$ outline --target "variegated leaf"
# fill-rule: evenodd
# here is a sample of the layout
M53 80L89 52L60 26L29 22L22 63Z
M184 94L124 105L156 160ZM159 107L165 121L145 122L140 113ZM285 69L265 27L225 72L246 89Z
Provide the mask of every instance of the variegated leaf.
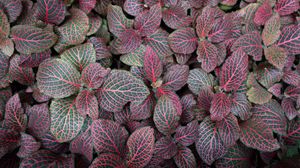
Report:
M291 14L292 13L295 11L296 11L300 8L299 1L295 0L278 0L277 4L276 2L275 11L277 12L282 16Z
M12 81L14 80L20 83L20 84L27 85L32 85L34 83L35 77L34 73L32 68L28 67L22 67L19 65L21 61L21 59L20 55L14 55L11 59L10 61L9 74Z
M216 68L218 61L218 51L217 47L213 44L205 40L200 42L197 51L197 56L198 54L197 60L202 63L201 64L202 69L204 70L208 73L212 71Z
M66 10L66 6L63 0L37 0L37 6L36 15L37 19L41 20L48 24L50 23L51 24L59 25L65 18Z
M28 116L29 116L28 123L28 130L31 135L33 135L38 138L43 137L50 129L50 117L48 105L47 103L43 103L45 104L41 104L35 105L29 109Z
M134 66L143 67L144 61L144 57L146 49L146 48L142 43L135 51L125 54L120 57L120 60L124 63L130 66Z
M211 120L216 121L220 121L224 119L230 112L230 109L232 101L230 97L223 93L217 93L215 94L214 95L211 104L210 111L209 109L210 113Z
M237 143L235 142L239 139L240 135L240 129L239 127L237 118L231 113L229 115L222 120L217 122L216 125L217 128L220 136L226 147L231 147Z
M103 68L99 63L91 63L87 65L87 66L82 72L81 76L81 80L86 86L87 87L91 89L97 89L103 84L104 80L105 77L110 73L110 69L109 68L107 69Z
M179 29L170 34L169 39L168 37L169 44L172 50L177 53L186 54L190 54L194 52L197 47L198 43L198 39L196 35L195 30L192 28L189 27L185 28Z
M96 96L91 92L87 90L83 90L77 95L76 99L76 103L75 103L77 111L81 114L81 116L85 118L86 116L87 115L94 120L98 119L99 115L98 106L98 102Z
M2 6L2 7L7 14L8 18L10 23L15 22L22 12L23 6L21 0L0 0L0 6Z
M192 168L196 167L196 159L193 153L190 148L183 146L180 145L178 148L178 150L177 154L173 157L174 161L179 168Z
M195 69L191 70L189 74L187 83L189 88L194 94L198 95L200 90L204 87L213 87L214 85L214 77L210 74L206 73L204 70L200 69L196 68L198 69Z
M145 37L144 40L144 44L149 46L162 58L172 55L173 52L172 52L168 42L168 38L169 34L168 32L162 29L158 29L158 30L149 36Z
M283 67L284 67L287 56L288 56L285 50L285 49L282 48L275 45L271 45L273 46L264 49L264 52L265 56L269 63L270 63L275 66L275 67L279 69L283 69Z
M288 53L293 54L299 54L300 52L300 24L296 25L292 25L284 27L281 33L278 41L277 44L280 47L285 48Z
M178 65L176 64L170 67L169 67L163 78L164 83L163 86L169 88L174 91L180 90L186 83L188 79L189 71L189 67L185 65Z
M36 139L30 135L25 133L21 133L21 146L18 151L17 156L21 158L25 158L28 157L35 152L41 147L41 143L36 141Z
M275 13L266 23L262 33L262 39L264 43L266 46L270 46L271 45L277 41L280 35L280 29L281 25L280 20L280 15L279 17L278 13Z

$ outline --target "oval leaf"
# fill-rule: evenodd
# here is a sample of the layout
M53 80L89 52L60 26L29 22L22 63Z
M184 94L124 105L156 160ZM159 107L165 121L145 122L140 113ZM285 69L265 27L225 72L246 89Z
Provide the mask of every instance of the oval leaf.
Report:
M167 136L165 136L156 141L154 151L155 151L154 154L156 156L158 156L164 159L170 159L175 156L178 151L177 150L177 146L176 144L171 137Z
M98 103L97 99L92 92L91 92L87 90L82 90L78 95L76 99L76 107L77 111L81 114L82 117L84 117L87 115L93 119L94 120L98 119L99 115L98 108Z
M125 168L126 166L124 164L123 160L118 155L109 153L102 153L104 154L100 154L97 158L96 157L90 166L88 167L93 168L105 168L112 167L121 168Z
M168 68L167 72L165 74L163 79L164 83L163 86L169 88L174 91L180 90L186 83L188 79L189 69L190 68L186 65L177 65L177 64Z
M184 146L188 146L192 145L195 141L197 136L198 124L199 123L195 120L189 123L185 126L181 126L176 129L176 133L174 137L176 141L177 142Z
M63 0L37 0L37 7L36 15L37 19L41 20L48 24L50 24L48 23L58 25L64 20L66 13L66 7Z
M33 135L38 138L43 136L49 131L50 127L50 116L47 102L43 104L35 105L28 110L29 111L28 114L29 117L28 122L28 130L31 135Z
M206 72L210 72L214 70L216 68L218 61L218 51L217 47L213 44L207 41L201 41L199 44L197 51L197 56L198 54L197 60L202 63L201 64L202 69L206 71Z
M187 147L183 146L179 146L178 148L178 152L177 153L174 157L174 161L179 168L192 168L196 167L196 159L192 151Z
M0 0L0 6L2 6L6 12L8 16L9 22L11 23L17 20L17 19L20 15L22 12L23 7L22 4L21 0Z
M21 158L25 158L29 156L33 153L37 151L38 151L39 147L40 149L41 143L36 141L31 135L25 133L21 133L21 146L18 151L17 156Z
M183 29L179 29L170 34L169 39L168 37L169 44L172 50L177 53L186 54L190 54L194 52L197 47L198 41L195 31L193 28L181 28Z
M201 89L205 87L213 87L214 83L214 77L210 74L206 73L204 70L200 69L196 68L198 69L195 69L191 70L189 74L187 83L189 88L194 94L198 95Z
M275 67L279 69L283 69L287 57L287 53L286 53L285 49L282 48L275 45L272 46L264 49L264 52L265 56L269 63L270 63L275 66Z
M229 114L232 100L226 94L222 93L217 93L215 94L214 95L211 104L210 110L210 114L211 120L216 121L220 121L224 118Z
M285 48L288 53L293 54L300 54L300 24L296 25L291 25L283 28L282 32L281 33L278 41L277 44L280 47Z
M295 0L278 0L277 4L276 2L275 11L277 12L282 16L291 14L292 13L295 11L296 11L300 8L299 1Z
M102 67L99 63L89 63L86 68L82 71L81 78L82 82L84 82L88 88L92 89L97 89L103 84L104 80L105 77L110 73L110 69L106 69Z
M237 119L234 115L230 113L227 117L220 121L216 123L216 126L219 132L219 134L222 140L227 147L230 147L234 145L239 138L240 130Z
M262 33L262 39L265 45L268 46L269 46L277 41L280 35L280 29L281 25L280 20L280 15L279 17L278 13L275 13L266 23Z

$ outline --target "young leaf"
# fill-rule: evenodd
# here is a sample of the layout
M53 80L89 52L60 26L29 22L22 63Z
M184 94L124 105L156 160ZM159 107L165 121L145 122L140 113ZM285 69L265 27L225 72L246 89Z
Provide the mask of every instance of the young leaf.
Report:
M114 41L114 47L117 51L120 54L124 54L132 52L138 48L141 45L142 41L140 34L135 30L133 29L126 29L126 30L121 33L120 32L119 38Z
M2 52L0 50L0 78L4 77L7 73L9 68L9 57Z
M158 29L158 30L149 36L145 37L144 40L144 44L150 46L154 51L156 53L161 57L159 58L164 58L164 57L172 55L173 52L172 52L168 42L169 33L166 31L162 29Z
M256 149L262 151L267 152L271 152L279 149L280 147L278 141L273 136L272 130L268 128L266 124L261 122L257 122L256 120L250 119L240 124L241 131L240 138L241 142L247 146L248 147Z
M220 80L220 86L226 91L236 91L241 85L243 81L247 78L248 64L248 56L240 49L236 51L228 58L226 60L222 67L222 70Z
M177 153L174 157L174 161L178 167L183 168L192 168L196 167L196 159L193 153L190 148L183 146L180 145L178 148L178 152Z
M177 110L171 98L166 95L162 95L159 99L155 107L153 118L155 124L158 130L165 135L169 135L175 132L176 128L177 127L179 123L178 122L180 118L179 117L177 113Z
M17 93L9 99L6 105L5 121L6 127L20 132L25 131L27 124L27 117L25 113L24 115L24 111L21 105L19 94Z
M252 108L252 114L253 112L252 119L258 120L256 121L261 122L263 122L269 128L275 132L281 135L286 135L287 125L287 121L283 111L280 105L277 101L273 100L270 100L269 102L262 105L257 105Z
M20 84L27 85L31 85L33 84L35 79L33 69L28 67L20 67L20 63L21 59L19 55L14 55L11 59L10 61L9 74L12 81L14 80L20 83Z
M224 15L223 17L216 19L216 20L213 25L211 29L208 34L208 39L213 43L218 43L222 42L228 38L230 37L230 31L232 31L232 26L233 24L231 20L232 20L231 16L227 15Z
M154 154L160 156L158 157L162 157L164 159L170 159L175 156L178 151L177 152L177 147L175 142L173 141L172 137L168 136L165 136L156 141L154 150Z
M40 63L47 59L51 57L51 50L49 49L43 52L37 53L32 53L31 55L21 54L20 57L20 61L19 65L22 67L37 67L41 64Z
M22 4L21 0L0 0L0 6L4 8L2 9L6 12L10 23L15 22L22 12L23 7Z
M197 34L199 38L203 38L208 35L209 32L212 28L213 24L215 20L215 15L217 15L216 9L209 6L208 6L204 8L200 16L197 18L196 23L197 23L196 28Z
M281 106L283 110L284 111L286 116L289 120L293 120L298 114L299 116L299 112L296 110L295 105L296 103L292 100L294 99L288 98L283 98L282 103L281 101Z
M165 24L169 27L173 29L176 29L189 26L192 21L192 18L189 16L187 14L184 8L180 6L172 6L172 7L168 9L164 9L162 15L163 20Z
M296 0L278 0L277 4L276 2L275 11L277 12L282 16L288 15L294 12L295 11L297 11L300 7L299 2Z
M86 114L87 115L94 120L98 119L99 115L98 108L98 102L96 96L91 92L87 90L84 90L80 92L76 98L76 104L75 102L76 108L81 115L81 116L85 118Z
M217 128L219 132L219 134L221 138L225 145L225 146L230 147L234 145L239 138L240 136L240 129L239 127L237 118L231 113L229 115L222 120L217 122L216 125Z
M123 153L125 146L126 138L124 138L121 128L121 126L117 123L110 120L109 120L100 119L93 122L91 132L92 130L92 136L94 144L94 149L99 153L111 153L116 154L120 156L124 154Z
M206 110L204 111L209 112L211 105L212 100L214 96L214 94L211 88L209 87L202 87L204 88L200 89L199 94L198 92L197 105L198 106L200 110L201 109Z
M213 95L213 98L211 104L210 111L209 109L210 113L211 120L216 121L220 121L224 118L230 113L230 109L232 100L226 94L222 93L217 93Z
M189 146L193 144L195 142L197 134L198 126L198 122L195 120L187 124L187 126L181 126L176 129L176 133L174 137L176 142L179 143L184 146Z
M279 69L283 69L287 55L286 50L282 48L275 45L271 45L273 46L264 49L264 53L266 58L270 64L274 65L275 67Z
M129 102L143 102L149 94L149 91L143 82L135 77L129 72L122 70L112 70L111 72L100 89L98 90L97 95L100 106L104 109L108 111L115 112L121 111L124 105Z
M88 167L93 168L106 168L111 167L122 168L126 168L125 164L121 157L115 154L107 153L102 153L96 158L94 160L90 166Z
M50 111L51 123L50 130L58 142L66 142L71 140L75 138L80 131L84 121L84 119L80 114L75 107L75 102L74 98L67 98L63 99L56 99L52 100L50 107Z
M131 102L130 107L131 116L130 116L132 120L143 120L149 118L153 113L156 100L155 99L153 93L150 93L146 99L141 103Z
M221 138L215 126L215 123L212 122L209 117L206 117L200 124L199 128L198 129L198 140L196 140L196 148L198 153L201 158L206 164L210 165L216 160L220 158L226 153L226 149L225 145L221 139Z
M263 42L266 46L270 46L271 45L277 41L280 35L280 29L281 25L280 21L280 17L278 13L276 13L268 20L267 21L264 28L262 32L262 38Z
M56 43L57 39L58 38L56 34L47 30L43 30L43 29L32 26L26 25L17 25L11 28L11 36L15 44L15 47L17 51L23 54L27 54L36 53L42 52L50 48Z
M258 31L254 31L243 35L237 39L231 48L231 52L232 50L233 52L239 49L241 49L247 54L253 56L253 58L256 62L257 61L261 60L262 56L262 50L263 52L261 41L262 41L260 33Z
M117 37L119 37L122 33L128 29L132 28L133 22L132 20L127 19L123 12L121 7L114 5L109 5L107 9L107 19L109 28L111 33L115 35Z
M64 0L37 0L37 6L36 15L37 19L44 21L47 24L52 24L59 25L65 19L66 11L66 7L63 1Z
M210 72L214 70L217 65L218 61L218 51L217 47L213 44L205 40L200 42L197 51L197 55L198 55L197 59L200 63L201 61L201 68L207 72L209 73Z
M154 144L155 140L154 133L154 129L149 127L143 127L133 132L127 141L128 151L129 154L127 158L127 163L128 167L134 168L138 168L146 166L149 162L152 157L154 150Z
M41 145L41 143L36 141L31 135L25 133L21 133L21 147L20 147L18 152L17 155L18 157L23 158L29 157L32 153L37 152Z
M145 75L148 80L152 81L154 84L161 75L163 71L163 66L162 62L158 56L153 50L151 47L147 46L145 53L144 60L144 67Z
M76 69L75 67L64 61L56 58L57 59L49 59L40 64L37 74L37 85L41 92L49 96L56 98L62 98L67 97L73 94L78 91L81 85L79 83L80 78L80 74Z
M150 7L150 10L146 10L138 15L137 16L135 19L134 26L137 31L142 35L140 36L147 36L152 34L159 28L162 17L161 8L160 4L157 4Z
M254 21L257 25L264 25L266 22L272 15L272 7L269 0L265 0L262 5L258 8L255 14Z
M285 48L288 53L293 54L300 54L300 24L296 25L292 25L284 27L281 33L278 41L277 44L280 47Z
M193 53L196 49L198 44L198 39L196 35L195 30L192 28L189 27L185 28L179 29L171 33L168 39L170 47L174 52L184 54L189 54Z
M247 100L247 96L243 93L236 93L233 98L232 101L231 110L230 110L234 115L239 117L242 120L247 120L251 117L252 113L250 111L251 107L251 103Z
M92 37L87 41L91 43L92 43L96 52L96 60L99 60L104 58L108 58L112 57L112 56L109 50L108 46L106 46L106 42L104 38Z
M205 87L213 87L214 85L214 77L210 74L207 73L203 70L198 68L196 69L191 70L189 74L187 83L189 88L194 94L198 95L201 89Z
M69 11L71 15L71 17L66 20L62 25L57 28L57 34L59 35L59 39L55 46L54 47L55 50L60 53L70 46L76 45L82 43L85 39L85 37L89 30L89 19L87 15L82 11L79 9L75 8L71 8Z
M82 72L81 77L82 82L89 88L97 89L103 84L104 80L105 77L110 73L110 69L106 69L102 67L99 63L89 63Z
M247 92L248 100L253 103L258 104L262 104L266 103L272 98L272 94L271 94L265 89L261 86L259 85L258 85L251 87Z
M170 67L169 67L163 78L164 84L162 85L168 88L169 88L174 91L180 90L186 83L188 79L189 71L189 67L186 65L178 65L176 64Z
M84 43L86 44L79 45L69 49L65 51L60 55L61 59L73 65L80 71L81 71L91 63L92 63L96 62L96 53L94 48L92 44L90 43Z
M120 61L121 61L126 64L130 66L134 66L143 67L144 61L144 57L146 49L146 48L142 43L135 51L125 54L120 57Z
M28 114L29 117L28 122L28 132L32 135L38 138L42 137L43 136L49 131L50 127L50 116L47 102L43 104L41 104L35 105L28 110L29 111Z
M123 7L125 11L129 14L133 16L137 16L138 15L144 11L146 9L144 5L147 5L144 2L144 0L125 0L124 5L124 7Z
M90 12L95 6L97 1L95 0L79 0L79 8L86 13L90 13Z

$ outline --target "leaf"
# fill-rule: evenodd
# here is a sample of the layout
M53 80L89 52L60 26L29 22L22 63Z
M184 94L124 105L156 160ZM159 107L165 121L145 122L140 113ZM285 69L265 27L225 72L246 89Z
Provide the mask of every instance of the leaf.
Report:
M287 52L291 54L295 54L295 55L300 53L300 24L296 25L292 25L284 27L281 32L279 39L277 43L278 46L283 48L286 49Z
M208 39L213 43L218 43L222 42L230 37L230 31L232 31L232 25L233 25L231 16L227 15L223 15L225 16L219 18L215 20L211 29L208 34Z
M127 18L126 17L123 12L121 7L114 5L109 5L107 9L107 19L110 32L117 37L119 37L122 33L128 29L132 28L133 24L133 21Z
M37 85L41 92L49 96L56 98L62 98L67 97L73 94L78 91L81 85L79 84L80 74L76 69L75 67L64 61L56 58L57 59L51 59L47 60L40 64L37 74Z
M199 109L201 109L206 110L204 111L209 112L211 105L214 95L214 94L211 88L209 87L204 87L202 88L201 88L198 94L197 103L197 107L198 105Z
M243 120L247 120L251 117L252 113L250 112L251 106L251 104L247 99L246 95L242 93L236 93L233 98L232 100L231 109L230 111L236 116Z
M97 1L95 0L79 0L79 8L83 11L88 14L88 12L89 14L91 10L94 9L95 6Z
M156 53L161 57L159 58L165 58L163 57L169 56L173 54L169 45L168 40L169 33L166 31L162 29L158 29L158 30L149 36L145 37L144 40L144 44L150 46L154 51Z
M253 58L256 62L257 61L261 60L262 56L262 51L263 51L262 47L261 42L262 41L260 33L256 31L254 31L243 35L237 39L231 48L232 53L233 52L239 49L241 49L247 54L253 56Z
M178 151L177 150L177 146L176 144L171 137L167 136L164 136L156 141L154 151L154 155L158 155L160 157L164 159L170 159L175 156Z
M196 50L198 42L198 38L197 37L194 29L189 27L185 28L183 28L176 30L170 34L168 39L170 47L174 52L184 54L190 54L194 52Z
M36 141L31 135L25 133L21 133L21 147L20 147L18 152L17 155L18 157L23 158L29 157L32 153L37 152L41 145L41 143Z
M278 102L274 100L270 100L269 102L262 105L257 105L252 108L252 114L253 112L252 119L258 120L256 121L261 122L263 122L269 128L275 132L281 135L286 135L287 125L287 121L285 117L284 112Z
M260 151L267 152L271 152L279 149L280 147L278 142L277 139L274 139L273 134L271 129L269 129L265 123L259 122L255 121L257 120L250 119L240 124L241 131L240 138L241 142L247 146L247 147L256 149Z
M123 152L125 149L125 143L127 139L128 138L124 139L120 124L110 120L99 119L99 120L94 121L91 128L94 147L95 151L98 153L109 153L116 154L120 156L124 154Z
M272 86L277 82L278 82L282 79L283 73L281 70L277 69L276 68L266 64L260 64L258 68L257 69L256 73L256 77L261 85L266 88L270 88Z
M171 98L166 95L162 95L158 100L158 101L155 107L153 118L155 124L158 130L165 135L169 135L175 132L176 129L179 123L180 116L178 116L176 107L175 107L173 102Z
M64 21L64 24L60 25L57 29L57 34L59 35L59 39L54 47L55 50L59 53L63 52L66 49L70 46L76 45L81 43L85 40L85 36L86 36L89 30L89 19L87 15L82 11L79 9L72 7L69 11L71 15L71 17L70 17Z
M9 36L10 30L10 25L7 17L3 10L0 10L0 36L1 40L3 38L7 38ZM1 0L0 3L1 5Z
M128 29L119 34L121 35L119 37L119 38L115 40L115 48L119 54L124 54L132 52L138 48L141 44L142 43L142 39L140 35L136 30L132 29Z
M7 73L9 68L9 57L2 52L0 50L0 78L4 77Z
M84 43L86 44L78 45L65 51L60 55L61 59L73 65L77 68L77 70L81 71L91 63L97 62L96 61L96 53L94 48L92 44L90 43Z
M124 6L123 9L129 14L133 16L136 16L143 12L145 10L145 6L143 5L145 5L143 0L127 0L124 2Z
M282 110L284 111L286 116L289 120L293 120L299 113L296 109L295 107L296 103L290 98L283 98L282 102L281 103Z
M6 110L5 117L5 123L8 128L15 130L20 132L25 131L27 124L27 117L25 113L24 115L24 111L21 105L19 94L18 93L14 95L7 101L5 112Z
M46 134L42 137L40 139L42 144L42 148L49 150L56 153L63 153L68 151L69 149L68 143L62 143L58 142L54 136L52 134L48 133Z
M20 64L18 64L22 67L37 67L41 64L40 63L47 59L51 57L51 50L49 49L43 52L37 53L32 53L31 55L21 54L20 57Z
M201 158L206 164L210 165L216 160L220 158L225 155L226 151L226 149L225 145L221 139L221 138L215 127L215 123L212 122L209 117L206 117L200 124L198 128L198 140L196 140L196 148L198 153Z
M41 104L35 105L28 110L29 111L28 114L29 119L28 120L28 132L32 135L38 138L42 137L49 131L50 127L50 116L49 112L48 105L47 103L45 103Z
M204 8L201 14L196 20L196 28L197 34L199 38L203 38L208 35L209 32L212 28L213 24L215 20L215 15L217 15L216 9L211 7L212 6L208 6Z
M142 43L135 51L125 54L120 57L120 59L123 63L128 65L130 66L134 66L143 67L144 61L144 57L146 49L146 48Z
M197 68L192 70L191 70L189 74L187 83L189 88L194 94L198 95L201 89L205 87L213 87L214 85L214 77L210 74L206 73L204 70Z
M124 105L129 102L143 102L149 94L149 91L143 82L135 77L129 72L122 70L112 70L110 74L106 79L104 83L97 93L98 101L100 105L102 108L108 111L115 112L121 111Z
M9 70L10 79L13 81L14 80L20 83L20 84L27 85L32 85L34 82L35 78L34 73L32 68L26 67L21 67L19 66L21 59L19 55L14 55L10 61L10 65Z
M141 13L135 17L134 28L139 32L141 36L147 36L152 34L159 28L162 17L161 7L160 4L157 4L150 7L150 10L146 10Z
M295 11L296 11L300 8L299 3L297 0L278 0L278 1L275 6L275 11L279 13L282 16L288 15L294 12Z
M287 133L287 134L284 138L287 142L294 143L300 139L300 119L299 117L289 122Z
M163 71L163 65L160 59L157 55L152 49L151 47L147 46L145 53L144 60L144 69L146 78L154 83L157 81L157 80L161 75Z
M238 50L234 52L233 53L230 57L226 59L225 63L223 64L220 79L220 86L226 91L235 91L241 86L243 81L247 78L248 66L248 57L242 50Z
M280 20L280 16L276 12L271 18L267 20L263 30L262 33L262 38L263 42L266 46L270 46L271 45L277 41L280 35L280 29L281 25Z
M251 161L253 156L253 150L250 149L240 143L237 144L228 149L228 152L220 159L215 162L216 167L247 167L252 164Z
M63 1L64 0L37 0L37 7L36 15L37 19L44 21L47 24L53 24L58 25L64 21L66 13L66 7Z
M268 92L272 93L273 95L277 97L281 97L282 95L281 91L282 89L282 85L283 84L277 83L275 84L268 89Z
M125 166L123 160L118 155L109 153L102 153L104 154L100 154L97 158L96 157L90 166L90 168L105 168L110 167L125 168Z
M15 22L22 12L23 7L22 6L21 0L0 0L0 6L2 6L5 12L6 12L10 23Z
M189 146L193 144L196 140L197 133L198 127L198 123L195 119L194 121L192 121L185 126L181 126L176 129L176 133L174 137L176 142L179 143L184 146Z
M14 52L14 44L12 39L8 38L1 38L0 36L1 41L0 42L0 50L5 54L9 56L12 56Z
M287 57L287 53L286 53L285 49L282 48L275 45L270 46L272 47L266 48L264 49L264 53L266 58L270 64L271 64L277 68L279 69L283 69L284 65L285 65L285 61Z
M192 55L190 54L174 54L174 55L176 58L176 62L181 65L188 64L188 62Z
M152 157L152 155L154 151L154 144L155 140L154 133L154 129L149 127L143 127L133 132L127 141L128 151L129 154L127 158L127 163L128 167L134 168L138 168L146 166L149 162Z
M184 8L180 6L172 6L172 7L168 9L164 9L162 14L162 18L165 24L169 27L176 30L176 29L189 26L192 21L192 18L189 16L187 14Z
M20 138L21 137L19 131L11 130L13 129L0 128L0 156L1 158L6 154L13 151L13 150L19 146Z
M81 75L81 79L82 81L86 86L87 87L91 89L97 89L103 84L104 80L105 77L110 73L110 69L109 68L107 69L103 68L99 63L90 63L84 68Z
M222 120L217 122L216 125L217 129L219 133L220 137L225 145L225 146L230 147L234 146L239 138L240 136L240 130L237 118L231 113L229 115Z
M153 93L150 93L146 99L141 103L132 102L130 105L130 108L131 116L130 116L132 120L143 120L149 118L150 118L153 113L156 100L155 99Z
M167 72L164 75L163 79L164 83L163 86L167 87L174 91L180 90L186 83L188 79L189 71L189 67L186 65L180 65L176 64L168 68Z
M107 27L107 25L100 16L92 12L93 13L89 13L88 15L89 19L89 32L88 30L87 36L89 36L94 35L101 34L102 28L101 26L104 24L106 24ZM99 34L98 32L99 29Z
M67 98L63 99L56 99L52 100L50 107L50 111L51 123L50 130L58 142L66 142L71 140L75 138L80 131L84 121L84 119L80 114L75 107L75 102L74 98Z
M104 58L108 58L112 57L112 56L109 50L108 46L107 46L104 38L92 37L87 41L91 43L92 43L96 52L96 60L102 59Z
M179 145L178 150L177 154L173 157L174 161L179 168L192 168L196 167L197 163L196 165L196 159L194 155L190 149L190 148L184 146L180 146Z
M269 0L265 0L262 4L257 10L254 17L254 22L258 25L264 25L269 19L272 15L272 7Z
M282 79L285 83L295 86L300 86L300 73L297 71L288 70L284 72Z
M208 72L208 73L212 71L216 68L218 61L218 51L217 47L213 44L207 41L201 41L199 44L197 51L198 58L197 56L198 63L199 62L201 62L201 67L204 71Z
M255 86L254 86L250 88L247 92L248 100L253 103L258 104L262 104L266 103L272 98L272 94L271 94L266 90L259 85Z
M17 25L11 28L11 36L15 44L15 47L17 51L23 54L27 54L36 53L42 52L50 48L56 43L57 39L58 38L56 34L47 30L43 30L43 29L32 26L24 25Z
M230 113L230 109L232 101L226 94L222 93L217 93L215 94L214 95L211 103L210 112L210 116L212 121L220 121L224 118Z
M98 119L99 115L98 108L98 103L97 99L92 92L91 92L87 90L82 90L78 95L76 99L76 104L75 102L76 108L81 115L81 116L85 118L86 114L94 120Z

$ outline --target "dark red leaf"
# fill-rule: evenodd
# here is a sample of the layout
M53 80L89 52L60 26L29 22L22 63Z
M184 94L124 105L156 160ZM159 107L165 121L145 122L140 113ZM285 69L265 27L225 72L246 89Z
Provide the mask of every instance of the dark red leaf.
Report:
M187 13L183 7L179 6L172 6L172 7L168 9L164 9L162 15L163 20L165 24L169 27L173 29L176 29L189 26L192 21L192 19L191 17L187 15Z
M30 134L38 138L38 137L42 137L49 131L50 125L50 117L49 113L48 104L46 103L42 104L35 105L28 110L29 111L28 114L29 117L28 122L28 130Z
M215 20L211 29L208 34L208 38L211 42L215 43L219 43L222 42L230 37L230 33L233 24L229 15L226 15L222 17Z
M1 158L7 153L11 152L16 148L19 146L20 137L21 137L19 132L11 129L0 128L0 158Z
M214 95L214 93L213 93L211 88L207 87L203 87L200 91L198 95L197 102L197 106L198 104L199 109L202 109L208 112L209 112L211 105Z
M186 28L179 29L170 34L169 39L168 37L169 44L172 50L177 53L186 54L190 54L194 52L197 47L198 41L195 31L193 28L188 27Z
M269 0L265 0L262 5L258 8L255 14L254 21L257 25L264 25L267 21L272 15L272 7Z
M20 83L20 84L27 85L32 85L35 79L33 69L29 67L20 67L21 59L20 55L15 55L11 58L10 62L9 73L11 80L14 80Z
M49 150L56 153L64 153L68 151L69 150L69 146L68 143L64 143L58 142L54 136L52 134L48 133L46 134L42 137L40 139L42 144L42 148Z
M214 70L216 68L218 61L218 51L217 47L213 44L205 40L200 42L197 51L197 56L198 54L197 60L202 63L201 64L202 69L206 71L206 72L210 72Z
M189 67L186 65L177 65L177 64L168 68L168 69L163 78L163 79L164 84L162 85L174 91L180 90L186 83L188 79L189 71Z
M1 50L0 52L0 78L4 77L7 73L9 68L9 56L5 55Z
M193 153L190 148L183 146L180 145L178 148L178 152L177 153L174 157L174 160L177 166L181 168L192 168L196 167L196 159Z
M51 57L51 50L46 50L46 51L39 53L34 53L30 55L22 54L20 56L20 64L18 64L22 67L38 67L40 63L47 59Z
M39 147L40 149L41 143L36 141L31 135L25 133L21 133L21 146L18 151L17 156L21 158L25 158L29 156L33 153L37 151L38 151Z
M299 1L295 0L278 0L277 4L276 2L275 11L278 12L280 15L285 16L283 15L288 15L294 12L295 11L296 11L300 8Z
M191 122L186 125L188 126L181 126L176 129L176 134L174 136L176 142L179 143L184 146L189 146L193 144L196 140L197 133L198 127L198 122L194 120L194 121Z
M295 86L300 86L300 73L296 71L288 70L284 72L282 79L285 83Z
M231 113L229 115L222 120L217 122L216 125L217 128L219 132L219 134L225 146L230 147L237 143L235 142L239 139L240 135L240 129L239 127L237 118Z
M36 16L38 19L43 21L48 24L48 23L58 25L64 20L66 11L66 7L63 1L64 0L38 0L37 3L37 11Z
M99 63L89 63L86 68L84 68L81 74L81 79L88 88L93 89L97 89L103 84L104 80L105 77L110 73L110 69L109 68L107 69L103 68Z
M95 37L91 37L88 41L92 43L94 46L96 53L96 60L99 60L103 58L110 58L112 56L107 45L106 46L106 42L104 38Z
M236 51L227 59L222 67L222 70L220 80L220 86L226 91L235 91L241 86L242 82L246 79L247 75L248 67L248 56L240 49Z
M210 110L210 114L211 120L216 121L220 121L224 118L230 113L230 109L232 101L226 94L222 93L216 93L218 94L214 94L211 104Z
M95 6L97 1L95 0L79 0L79 8L85 12L86 13L90 13L90 12Z
M285 48L288 53L293 54L300 54L300 24L296 25L293 25L287 26L283 28L278 41L277 44L280 47Z
M181 117L180 122L185 124L190 122L195 118L194 113L193 109L194 109L197 102L195 100L193 95L191 94L187 94L183 96L182 95L180 102L181 100L182 108L182 113Z
M195 69L191 70L189 74L187 83L190 90L196 95L198 95L201 89L205 87L211 87L211 89L214 85L214 76L211 76L213 75L207 73L202 69L196 68L198 69Z
M245 94L241 93L236 93L233 98L232 100L231 109L230 111L236 116L243 120L248 120L251 116L252 114L250 110L251 108L251 104L248 100Z
M226 149L225 145L221 139L216 127L215 128L215 123L212 122L209 117L206 117L200 124L200 125L198 129L198 140L196 140L196 148L198 153L201 158L206 164L210 165L216 160L220 158L226 154Z
M136 16L143 12L146 8L147 4L144 3L144 0L126 0L124 3L124 10L129 14L133 16Z
M131 119L136 120L141 120L149 118L153 114L155 103L155 98L153 94L154 93L150 93L146 99L141 103L138 103L132 102L130 105Z
M141 45L142 41L142 39L140 35L136 30L132 29L127 29L121 33L118 39L116 39L114 46L118 53L123 54L129 53L134 51L135 50Z
M299 117L289 122L287 133L287 135L283 137L285 138L284 139L289 143L294 144L298 141L299 141L300 137L300 119Z
M296 106L296 102L295 102L290 98L283 98L282 103L281 101L281 106L283 110L285 113L285 114L289 120L293 120L297 115L300 115L300 114L296 109L295 104Z
M109 167L122 168L126 168L124 161L121 158L121 157L115 154L108 153L105 153L101 154L95 159L89 167L92 168L105 168Z
M156 141L154 150L154 154L160 156L158 157L162 157L164 159L170 159L175 156L178 151L177 152L177 147L175 142L173 141L172 137L168 136L165 136Z
M163 71L163 66L162 62L158 56L153 50L151 47L147 46L145 53L144 60L144 69L146 78L154 83L158 81L157 80L161 75Z
M76 98L76 108L79 113L84 117L87 115L94 120L98 119L99 115L98 108L98 102L96 97L93 93L88 90L84 90L80 92Z
M22 4L21 0L0 0L0 6L3 6L5 12L7 13L10 24L11 23L17 20L17 19L20 15L22 12L23 7Z

